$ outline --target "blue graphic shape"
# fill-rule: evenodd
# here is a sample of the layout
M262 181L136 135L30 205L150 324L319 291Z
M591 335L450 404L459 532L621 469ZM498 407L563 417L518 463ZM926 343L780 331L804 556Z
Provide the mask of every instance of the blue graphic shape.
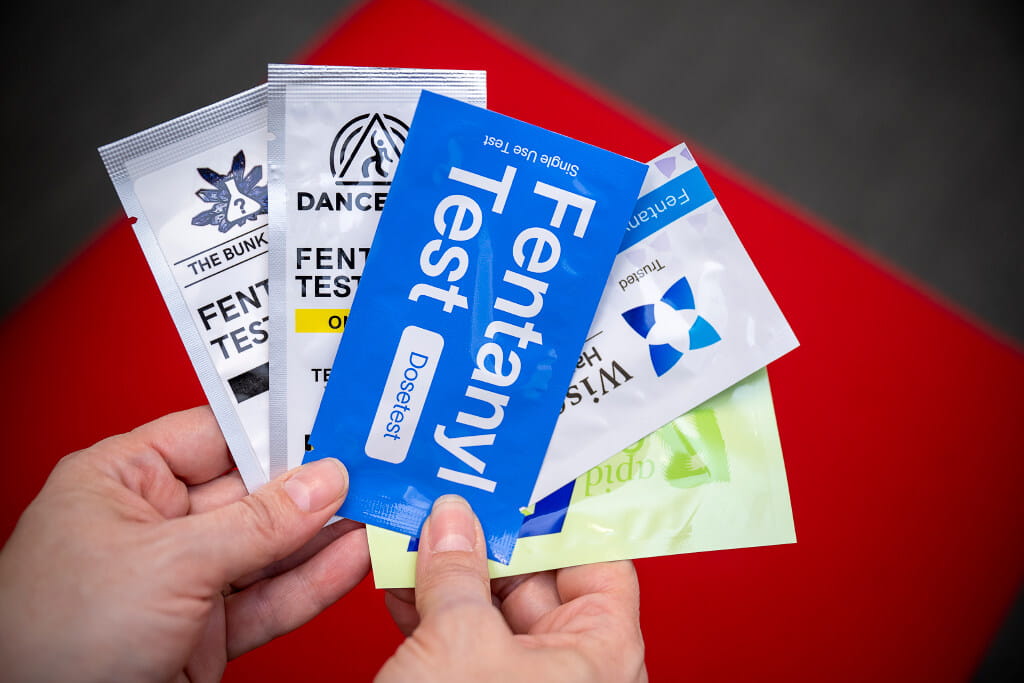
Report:
M211 208L194 216L190 223L195 226L216 225L219 232L224 233L232 228L257 219L259 215L268 214L268 195L267 186L258 184L262 177L262 166L258 165L246 174L246 161L244 151L239 151L233 158L230 171L223 175L209 168L196 169L201 178L211 185L213 189L198 189L195 195L204 202L212 204Z
M669 288L664 295L661 300L675 310L691 310L695 309L695 301L692 290L685 275Z
M576 481L572 481L539 501L535 504L533 513L525 517L521 528L518 534L518 538L522 538L560 533L563 527ZM408 553L418 551L419 538L411 538L407 548Z
M662 344L658 345L650 345L649 350L652 364L657 376L660 377L670 370L679 360L683 356L682 352L678 350L670 344Z
M649 344L649 352L656 375L660 377L669 371L681 359L685 352L707 347L721 340L721 336L709 321L698 315L689 329L687 347L683 350L671 344ZM676 311L695 310L696 306L693 291L685 275L679 279L668 288L660 301ZM646 340L655 324L654 304L646 304L625 311L622 315L627 324L638 334Z
M711 324L701 316L698 316L689 330L690 350L704 348L722 339Z
M646 338L650 330L655 325L654 310L654 304L647 304L626 311L622 315L629 326L642 337Z

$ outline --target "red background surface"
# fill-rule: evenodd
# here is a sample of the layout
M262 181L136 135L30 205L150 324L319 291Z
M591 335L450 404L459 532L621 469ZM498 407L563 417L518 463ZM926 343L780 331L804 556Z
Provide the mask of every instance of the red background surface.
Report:
M1014 432L1021 422L1024 355L839 238L837 234L696 149L696 157L803 345L770 368L798 535L796 545L697 554L637 561L643 593L642 616L652 679L739 680L757 678L962 680L973 672L1024 578L1024 501L1018 491L1024 470ZM0 326L0 370L7 398L0 425L7 449L0 511L4 539L60 455L167 413L205 400L126 220L116 222L36 296ZM580 83L509 39L446 8L419 0L382 0L368 4L325 32L317 47L298 60L310 63L487 69L490 108L644 161L682 138ZM310 624L229 665L225 680L369 679L400 641L370 580Z

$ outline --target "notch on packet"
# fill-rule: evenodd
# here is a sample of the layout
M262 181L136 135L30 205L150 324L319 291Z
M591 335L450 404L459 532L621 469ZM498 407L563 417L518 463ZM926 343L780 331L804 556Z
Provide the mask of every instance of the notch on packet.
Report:
M646 172L642 164L520 121L429 92L423 92L332 370L336 380L328 384L313 428L306 460L339 457L352 472L351 489L338 515L416 536L435 499L448 492L465 496L482 522L491 559L508 563L523 519L518 509L528 502L579 352ZM534 150L532 155L510 154L511 149Z

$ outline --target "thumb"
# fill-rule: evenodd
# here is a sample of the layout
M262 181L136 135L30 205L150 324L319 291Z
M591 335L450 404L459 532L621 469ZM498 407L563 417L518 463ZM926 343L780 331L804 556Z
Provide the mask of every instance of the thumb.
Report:
M324 458L291 470L249 495L231 504L215 510L181 518L183 545L192 558L202 557L200 569L217 590L244 574L253 572L287 556L301 547L321 529L340 506L348 490L348 474L343 464L335 458Z
M481 527L469 504L460 496L446 495L437 499L422 531L416 570L416 604L421 620L451 608L476 604L492 606L484 538Z

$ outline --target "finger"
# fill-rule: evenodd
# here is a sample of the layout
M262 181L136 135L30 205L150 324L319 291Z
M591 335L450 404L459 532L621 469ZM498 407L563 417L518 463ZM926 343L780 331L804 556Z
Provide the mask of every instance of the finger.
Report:
M562 601L566 603L586 595L598 593L610 596L613 604L631 612L639 611L639 586L634 566L629 560L576 566L558 570L556 575L557 589Z
M206 482L226 472L234 466L222 434L211 409L207 406L200 406L192 409L170 414L134 429L129 435L158 453L175 476L190 485Z
M229 596L226 601L227 619L227 649L229 658L234 658L298 627L310 620L351 590L365 577L369 569L369 555L365 529L356 529L337 539L303 564L281 575L255 584L242 592Z
M563 609L569 621L560 628L580 634L586 632L589 636L578 641L578 649L593 661L599 661L612 680L647 680L644 659L644 643L639 621L639 586L634 566L629 560L579 566L558 570L556 577L559 593L566 604Z
M344 466L335 458L324 458L292 470L238 501L221 508L171 521L172 538L187 561L191 561L198 580L211 590L220 590L223 585L284 558L301 547L317 533L339 507L348 489L348 476Z
M259 581L282 574L304 563L343 535L360 528L365 528L362 524L346 519L341 519L324 527L307 543L294 553L283 559L272 563L254 572L234 580L232 584L236 589L241 590Z
M479 522L467 502L459 496L445 495L436 500L431 513L423 527L416 567L416 606L421 618L425 620L448 609L465 606L492 606L484 537Z
M518 576L492 582L492 589L501 600L500 609L506 621L515 634L529 633L538 620L561 605L561 599L557 589L554 572L548 571Z
M390 589L385 592L385 605L402 634L408 637L418 627L420 620L415 604L415 592L411 589Z
M188 511L192 514L198 514L219 508L235 502L246 496L248 492L238 471L233 471L204 483L189 487L188 492L190 506Z

